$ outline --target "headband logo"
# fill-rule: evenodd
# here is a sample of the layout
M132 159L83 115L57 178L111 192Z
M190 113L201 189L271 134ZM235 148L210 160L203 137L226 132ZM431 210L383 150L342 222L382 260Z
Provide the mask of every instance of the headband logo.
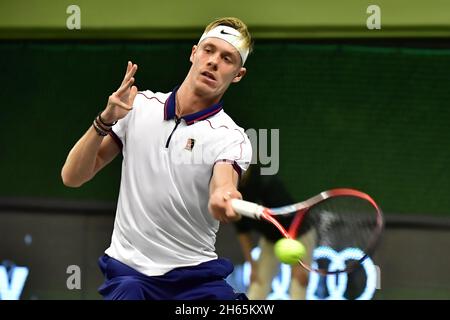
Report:
M237 35L225 32L226 31L222 29L220 33L223 34L229 35L237 37Z

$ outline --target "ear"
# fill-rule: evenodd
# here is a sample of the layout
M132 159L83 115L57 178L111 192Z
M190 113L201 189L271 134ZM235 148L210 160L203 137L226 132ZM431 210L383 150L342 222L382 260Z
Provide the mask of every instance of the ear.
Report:
M243 78L247 71L246 68L242 67L241 67L238 73L232 81L232 83L236 83L240 81Z
M192 48L192 49L190 57L190 61L192 64L196 53L197 47L198 49L197 45L194 45Z

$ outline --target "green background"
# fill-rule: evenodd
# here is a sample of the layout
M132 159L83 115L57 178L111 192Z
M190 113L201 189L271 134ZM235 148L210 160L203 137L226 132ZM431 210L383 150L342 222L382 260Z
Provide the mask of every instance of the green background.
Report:
M304 199L326 189L337 187L354 187L371 194L387 213L450 215L450 182L446 166L450 158L449 143L450 49L450 2L443 0L422 1L382 0L376 2L356 0L339 1L327 0L240 1L214 2L207 0L185 1L99 1L21 0L0 2L0 100L2 104L0 135L1 197L29 197L116 201L120 177L120 160L116 160L82 188L72 189L62 186L60 171L69 150L90 125L96 114L105 107L108 95L120 84L128 59L138 64L137 84L140 89L167 92L182 81L189 68L189 53L207 23L220 16L238 16L248 24L255 39L255 50L247 62L248 74L240 84L234 85L224 97L226 111L245 129L280 129L280 173L296 199ZM367 30L367 6L377 4L381 10L382 30ZM81 30L67 30L67 7L74 4L81 8ZM421 48L404 43L414 43L421 39Z
M360 189L372 195L387 213L407 213L449 215L450 186L447 171L450 154L449 142L450 98L450 50L385 48L339 44L315 45L292 42L257 41L255 53L248 60L248 74L241 83L232 86L224 97L225 109L244 129L280 129L280 172L295 198L300 200L332 187L351 187ZM1 93L2 109L0 133L2 180L0 191L1 196L34 196L54 198L112 200L117 198L120 176L120 160L116 160L92 181L77 190L64 187L60 178L60 171L69 150L90 125L92 120L105 105L108 95L119 85L129 58L138 64L137 83L139 89L167 92L183 80L189 69L190 41L162 42L148 41L141 43L105 42L100 44L68 42L47 43L11 42L0 44L0 71L2 75Z

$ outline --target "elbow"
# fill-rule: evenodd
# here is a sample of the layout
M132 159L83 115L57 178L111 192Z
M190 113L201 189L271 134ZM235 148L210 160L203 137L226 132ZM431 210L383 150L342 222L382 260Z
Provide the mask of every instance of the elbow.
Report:
M63 168L61 172L61 176L63 184L67 187L76 188L77 188L83 185L83 182L78 179L76 179L72 176L66 172L67 171Z

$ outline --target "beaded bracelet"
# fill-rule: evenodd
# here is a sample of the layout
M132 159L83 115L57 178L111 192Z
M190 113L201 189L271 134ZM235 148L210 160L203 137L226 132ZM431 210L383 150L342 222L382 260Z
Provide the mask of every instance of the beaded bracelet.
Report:
M108 124L110 123L105 123L101 116L101 113L104 111L100 111L98 115L98 116L100 123L107 127L111 127L115 125L117 122L117 120L112 123Z
M107 132L103 130L99 127L98 126L96 122L96 120L94 120L93 125L94 128L99 136L104 136L108 135L108 132Z
M106 132L110 132L112 127L110 126L106 126L99 121L99 117L96 117L94 121L95 121L96 126L101 129L101 130Z

